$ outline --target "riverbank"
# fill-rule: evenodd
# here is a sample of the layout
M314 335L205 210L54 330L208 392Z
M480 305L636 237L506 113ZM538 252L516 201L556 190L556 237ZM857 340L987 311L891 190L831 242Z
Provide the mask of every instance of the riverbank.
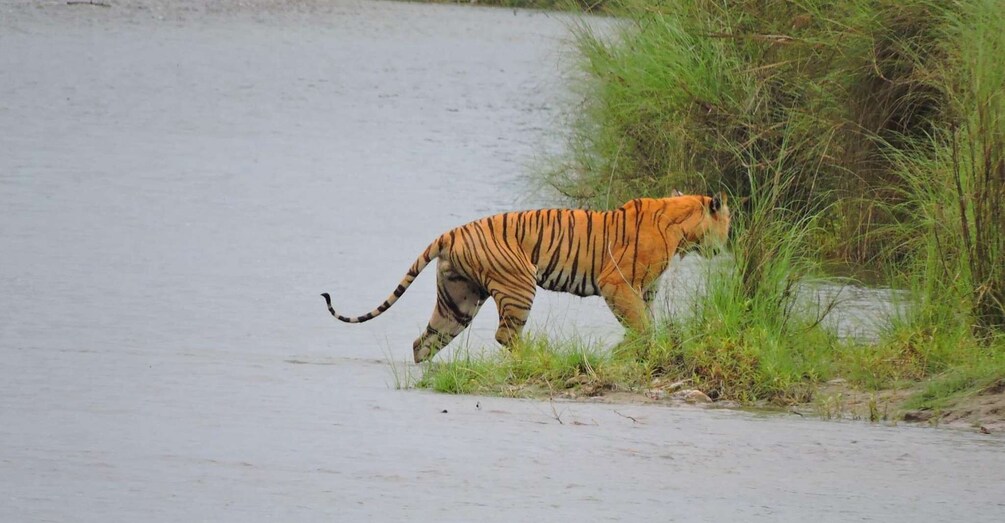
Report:
M726 10L701 2L654 3L642 0L619 4L623 23L612 35L580 28L576 35L586 77L578 87L584 101L577 109L568 149L543 176L575 205L606 209L633 197L666 195L675 187L690 192L726 191L747 201L735 207L731 268L710 275L709 292L688 304L694 314L667 324L625 354L599 356L615 375L628 371L627 388L644 389L651 378L688 379L727 401L802 404L830 380L841 379L866 391L915 390L901 409L981 411L963 404L1005 381L1005 217L1005 97L997 87L1005 83L1005 68L991 56L1005 44L1000 28L1005 18L995 1L945 5L922 0L907 2L815 2L765 9L759 4L735 5ZM848 280L832 276L835 264L852 275L866 269L877 284L901 293L899 312L875 318L883 325L871 340L841 338L824 323L829 305L805 310L796 291L808 282L837 286ZM584 352L558 342L544 342L556 354ZM532 383L551 371L541 369L510 381ZM502 375L513 363L498 363Z
M446 360L428 364L415 376L405 375L403 369L394 369L398 386L424 388L447 394L469 394L542 399L558 399L613 403L672 405L689 404L714 408L758 408L828 419L851 419L886 424L909 423L997 433L1005 430L1005 382L1001 368L990 371L984 369L965 375L956 370L931 378L874 382L883 365L873 363L882 355L870 355L870 360L841 368L832 367L828 373L805 378L771 392L767 398L753 395L764 386L751 376L746 384L725 375L757 371L736 368L736 357L725 357L720 362L718 382L696 373L677 357L664 358L659 365L653 356L640 358L622 346L609 350L563 345L541 338L517 346L511 351L473 353L465 350L456 351ZM903 361L892 361L893 365L904 365Z

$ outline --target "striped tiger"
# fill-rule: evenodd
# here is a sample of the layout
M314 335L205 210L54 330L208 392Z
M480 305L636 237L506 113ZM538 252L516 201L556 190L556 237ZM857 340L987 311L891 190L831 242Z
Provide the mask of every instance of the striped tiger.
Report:
M727 236L731 218L724 193L713 197L675 193L671 198L636 198L617 209L605 212L576 209L550 209L497 214L454 228L434 240L417 259L389 298L374 310L359 317L344 317L334 310L329 293L322 293L330 313L341 322L354 323L369 321L390 308L432 260L437 259L437 302L425 331L412 344L415 363L429 359L466 328L490 296L498 309L499 321L495 339L504 346L511 346L521 333L527 321L537 287L584 296L600 295L624 326L639 332L647 329L651 321L649 307L654 296L657 278L666 270L673 256L702 244L721 245Z

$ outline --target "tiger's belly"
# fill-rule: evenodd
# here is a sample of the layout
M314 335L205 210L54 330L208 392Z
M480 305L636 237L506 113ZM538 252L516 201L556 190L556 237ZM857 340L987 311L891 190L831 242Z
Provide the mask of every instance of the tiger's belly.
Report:
M599 295L599 288L594 280L594 276L580 272L579 274L574 274L570 271L566 271L556 270L549 274L545 269L539 269L537 275L537 285L542 288L553 291L571 293L583 297Z

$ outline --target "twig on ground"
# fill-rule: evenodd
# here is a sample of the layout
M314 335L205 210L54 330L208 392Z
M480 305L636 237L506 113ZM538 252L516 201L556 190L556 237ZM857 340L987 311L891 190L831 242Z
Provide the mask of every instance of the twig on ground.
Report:
M613 412L622 417L629 419L635 424L642 424L639 420L634 417L623 414L616 410L613 410Z
M67 0L65 4L70 6L79 5L86 5L91 6L104 7L108 8L111 7L111 4L95 0Z
M552 414L553 418L559 422L559 424L564 425L564 422L562 420L560 415L555 408L554 403L549 397L549 402L552 412Z

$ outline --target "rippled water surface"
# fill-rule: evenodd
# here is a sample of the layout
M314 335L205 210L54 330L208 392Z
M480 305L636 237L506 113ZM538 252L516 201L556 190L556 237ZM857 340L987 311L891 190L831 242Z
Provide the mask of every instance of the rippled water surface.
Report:
M559 147L570 65L567 16L505 9L356 1L112 1L108 8L39 0L0 3L0 521L370 520L517 521L529 518L599 520L836 521L997 520L1005 512L1003 440L956 432L882 427L681 408L561 403L553 407L541 402L440 395L396 389L387 359L404 362L433 305L433 277L426 273L386 316L360 327L333 323L317 294L327 289L346 313L366 312L384 298L423 247L443 230L487 214L539 205L523 178L542 155ZM543 293L532 315L536 329L613 340L620 330L599 299L578 300ZM467 343L492 349L493 311L487 305ZM669 275L684 282L701 261L689 258Z

